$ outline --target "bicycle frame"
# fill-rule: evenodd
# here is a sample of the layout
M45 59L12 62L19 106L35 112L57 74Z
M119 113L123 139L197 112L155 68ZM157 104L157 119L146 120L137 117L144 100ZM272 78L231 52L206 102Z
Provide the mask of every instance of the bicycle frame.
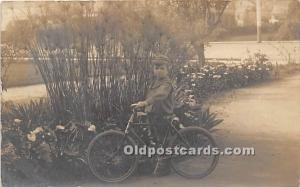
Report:
M134 121L137 117L137 112L134 108L133 111L133 112L128 121L125 131L125 136L124 138L129 135L137 139L142 145L146 145L145 141L138 135L134 129L134 127L138 127L145 126L146 128L150 128L151 131L151 125L154 125L149 123L144 123L138 122L140 123L135 123ZM167 141L171 133L172 129L175 131L175 135L180 135L178 131L174 126L172 123L168 123L168 125L166 133L163 139L162 144L163 147L167 146ZM156 136L158 135L156 134L155 134Z
M135 123L134 120L137 116L137 112L134 108L132 114L130 117L127 124L126 128L124 132L125 136L123 138L121 142L123 142L116 150L114 154L111 157L111 159L119 152L122 145L125 141L128 135L138 140L139 142L142 146L147 145L145 141L134 131L134 127L136 126L140 127L141 126L148 126L148 128L150 128L149 126L153 124L147 123ZM170 136L172 129L175 131L174 136L179 136L183 141L184 139L176 128L172 123L168 123L168 126L167 131L162 142L162 147L166 147L168 142L167 141L169 136ZM188 146L189 148L189 144L185 142Z

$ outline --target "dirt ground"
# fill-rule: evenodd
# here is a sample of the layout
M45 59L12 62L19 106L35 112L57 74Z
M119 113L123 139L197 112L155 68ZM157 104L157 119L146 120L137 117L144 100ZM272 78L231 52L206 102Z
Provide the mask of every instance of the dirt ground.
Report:
M211 106L212 111L217 111L220 117L224 118L224 122L220 125L214 135L220 147L223 148L227 146L232 147L255 147L255 156L222 156L214 172L206 178L199 180L193 180L185 179L175 174L166 177L142 176L134 176L122 183L114 184L106 184L93 179L75 182L71 181L61 184L53 184L53 186L123 186L138 187L165 186L169 187L186 186L190 187L207 186L265 186L296 187L300 186L300 79L300 74L275 81L261 84L257 86L233 90L217 97L213 98L208 102Z
M276 82L265 83L258 86L234 90L211 100L210 103L213 111L218 111L220 116L224 118L223 124L219 126L219 130L215 132L216 139L220 147L230 146L231 147L238 146L255 147L255 156L224 156L220 158L218 166L212 174L205 178L200 180L191 180L185 179L175 174L165 177L159 178L150 176L134 177L120 184L107 184L96 182L88 182L84 184L77 184L81 186L129 186L134 187L167 186L171 187L184 186L194 187L203 186L264 186L296 187L300 186L300 80L300 75L296 75Z

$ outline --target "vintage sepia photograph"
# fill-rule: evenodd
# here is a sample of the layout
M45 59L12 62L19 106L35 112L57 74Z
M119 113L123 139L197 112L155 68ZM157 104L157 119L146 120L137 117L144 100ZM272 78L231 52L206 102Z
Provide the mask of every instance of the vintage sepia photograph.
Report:
M1 187L150 187L159 186L174 187L300 187L300 0L86 0L82 1L56 0L1 0L0 4L1 78Z

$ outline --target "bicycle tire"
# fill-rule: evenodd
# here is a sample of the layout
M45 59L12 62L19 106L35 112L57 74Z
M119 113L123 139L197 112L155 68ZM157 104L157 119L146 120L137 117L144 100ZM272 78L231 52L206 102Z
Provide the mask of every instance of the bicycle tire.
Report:
M171 159L171 166L176 173L186 178L193 179L200 179L205 177L211 173L215 168L217 165L219 159L219 155L213 155L213 161L207 170L200 174L189 174L186 172L179 169L178 164L181 162L176 161L176 157L172 156ZM187 127L180 130L179 133L181 136L184 135L198 132L198 133L203 135L207 137L213 147L217 147L217 145L214 139L210 133L206 130L202 128L198 127ZM170 142L171 147L174 147L176 143L175 142L181 137L178 135L174 137Z
M115 138L119 137L123 138L125 137L125 133L115 130L108 130L95 136L89 144L87 151L88 163L90 169L94 176L96 176L99 180L112 183L115 182L120 182L126 179L131 176L134 172L136 170L139 158L138 155L129 155L134 159L128 170L118 177L115 178L101 175L95 166L98 166L94 159L92 157L92 152L94 151L96 144L98 141L102 142L110 135L115 136ZM130 137L126 135L126 139L133 146L137 145L136 144L134 140Z

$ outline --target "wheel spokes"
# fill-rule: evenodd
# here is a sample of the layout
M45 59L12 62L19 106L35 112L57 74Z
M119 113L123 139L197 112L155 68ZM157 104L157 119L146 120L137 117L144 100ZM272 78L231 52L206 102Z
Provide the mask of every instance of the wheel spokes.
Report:
M89 162L91 168L94 174L100 179L106 181L114 181L123 180L123 177L129 173L129 175L135 166L136 160L134 156L125 155L123 149L125 145L134 145L130 141L121 134L109 134L105 136L101 136L94 141L93 145L90 149Z
M184 176L193 177L191 178L198 177L202 177L206 175L210 172L211 168L215 167L216 156L211 154L211 150L208 155L205 155L203 151L205 149L210 149L214 146L213 140L204 133L200 131L192 130L190 131L181 132L181 136L178 136L173 143L172 147L173 146L185 147L188 151L185 153L192 153L191 155L187 154L188 155L180 155L172 156L172 164L175 170Z

